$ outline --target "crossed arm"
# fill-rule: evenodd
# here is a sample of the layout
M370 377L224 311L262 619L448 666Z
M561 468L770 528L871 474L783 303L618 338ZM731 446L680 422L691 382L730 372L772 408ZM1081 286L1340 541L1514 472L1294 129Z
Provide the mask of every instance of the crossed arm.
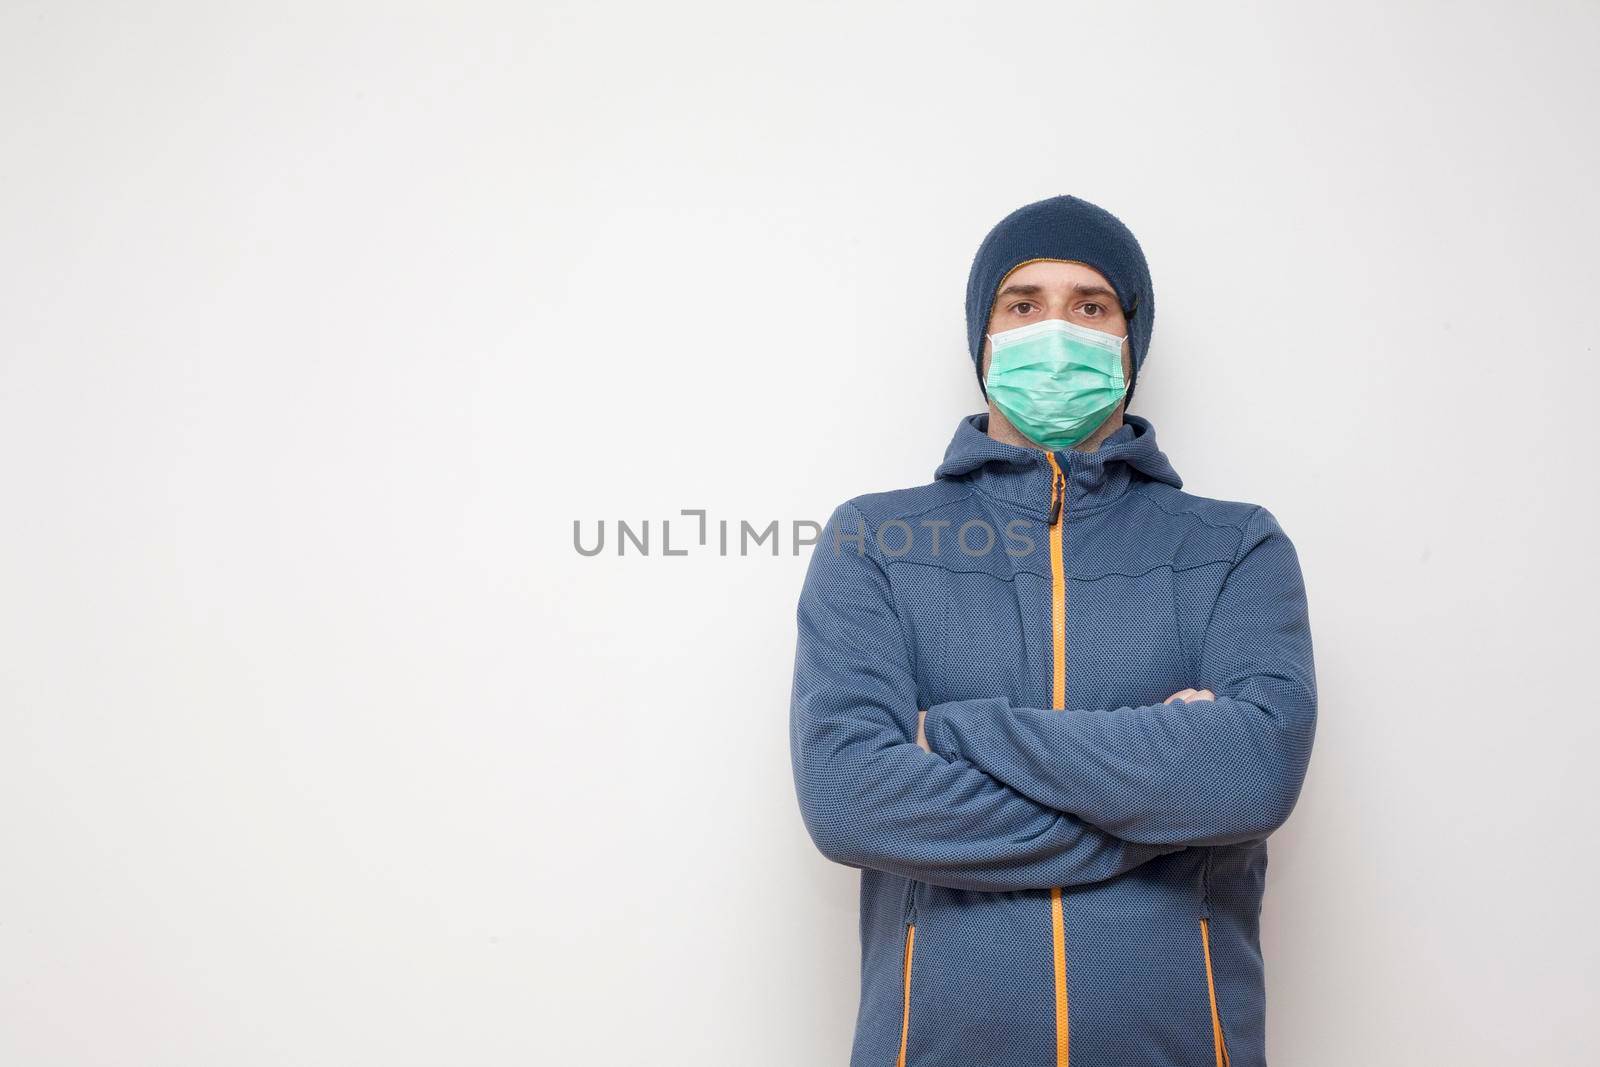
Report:
M1200 665L1204 690L1184 691L1157 705L1077 712L1013 707L999 699L956 701L918 711L911 653L883 569L872 555L831 549L833 528L857 529L857 512L847 504L835 511L811 559L797 614L799 632L790 725L791 755L802 816L815 845L831 860L956 888L1002 891L1082 884L1116 876L1161 855L1196 844L1222 844L1264 836L1288 817L1308 760L1316 706L1304 598L1293 550L1269 513L1257 510L1213 612Z
M927 708L924 727L930 750L950 760L967 762L1039 803L1075 814L1121 840L1152 845L1225 845L1266 837L1286 821L1297 801L1307 769L1315 731L1316 687L1305 593L1295 550L1273 515L1258 507L1244 528L1240 544L1214 604L1200 650L1198 690L1180 692L1161 704L1090 711L1061 711L1016 707L997 699L955 701Z
M1190 687L1170 695L1163 703L1171 703L1178 700L1215 700L1215 695L1208 690L1197 690ZM919 710L917 738L916 742L924 751L933 752L927 740L925 724L927 713L927 709Z

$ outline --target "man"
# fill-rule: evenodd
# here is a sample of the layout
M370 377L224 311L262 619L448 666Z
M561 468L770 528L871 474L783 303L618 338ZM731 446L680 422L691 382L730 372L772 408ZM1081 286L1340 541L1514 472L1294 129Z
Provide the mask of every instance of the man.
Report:
M824 856L860 870L861 992L851 1067L1261 1067L1265 1062L1265 976L1258 935L1269 835L1290 816L1308 769L1317 699L1306 601L1295 548L1266 508L1185 493L1148 420L1125 412L1150 341L1155 301L1144 255L1132 233L1106 210L1069 195L1022 206L995 225L976 252L966 293L969 345L989 411L962 420L930 485L856 497L835 509L813 554L800 598L791 724L793 771L804 824Z

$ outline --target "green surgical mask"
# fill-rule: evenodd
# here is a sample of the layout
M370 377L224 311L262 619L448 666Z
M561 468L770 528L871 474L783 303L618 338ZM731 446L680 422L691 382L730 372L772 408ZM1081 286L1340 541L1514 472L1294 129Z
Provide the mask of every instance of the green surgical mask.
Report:
M1019 431L1038 444L1053 450L1070 448L1087 437L1107 418L1124 395L1126 384L1122 367L1122 345L1125 338L1058 319L1048 319L990 335L991 357L985 380L986 394Z

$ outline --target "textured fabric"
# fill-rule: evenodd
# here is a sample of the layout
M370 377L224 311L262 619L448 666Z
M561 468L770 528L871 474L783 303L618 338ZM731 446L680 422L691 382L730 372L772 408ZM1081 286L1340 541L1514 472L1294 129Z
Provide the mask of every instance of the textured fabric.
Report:
M1015 267L1031 259L1059 259L1084 262L1104 275L1117 294L1127 321L1132 370L1124 404L1130 403L1152 334L1155 306L1152 282L1143 250L1128 227L1107 210L1077 197L1064 194L1023 205L1000 220L980 243L970 268L966 292L966 321L971 357L983 389L982 350L999 282Z
M860 870L861 995L850 1067L897 1066L904 1037L906 1067L1060 1067L1052 889L1060 889L1070 1061L1083 1067L1264 1066L1266 997L1258 927L1270 834L1290 816L1307 769L1315 726L1316 694L1306 600L1294 547L1272 514L1260 506L1187 494L1146 419L1133 415L1094 452L1029 450L989 439L986 414L964 418L931 484L857 497L837 507L813 553L800 597L790 728L794 779L803 823L825 857ZM1060 573L1065 605L1065 708L1053 709L1052 573ZM1057 555L1052 561L1052 455L1066 477ZM1168 695L1188 687L1213 690L1213 701L1161 704ZM910 925L916 925L907 1014L904 966ZM927 709L928 753L915 743L919 709Z

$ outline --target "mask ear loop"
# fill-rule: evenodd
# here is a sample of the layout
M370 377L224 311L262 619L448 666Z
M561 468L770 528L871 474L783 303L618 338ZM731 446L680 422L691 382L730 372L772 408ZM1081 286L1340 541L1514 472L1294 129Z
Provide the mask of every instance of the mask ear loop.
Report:
M1122 402L1125 413L1136 382L1139 367L1135 361L1125 386ZM1123 309L1125 318L1131 321L1139 309L1140 299L1140 294L1135 291L1131 305ZM1130 340L1132 331L1130 324L1129 333Z

